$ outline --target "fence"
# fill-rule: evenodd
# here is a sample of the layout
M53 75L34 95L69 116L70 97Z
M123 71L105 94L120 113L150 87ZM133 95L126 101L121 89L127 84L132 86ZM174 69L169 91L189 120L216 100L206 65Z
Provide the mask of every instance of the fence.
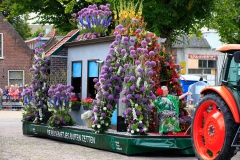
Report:
M9 95L3 95L1 98L0 110L1 109L7 109L14 110L18 110L22 108L21 102L21 98L19 96L17 97L13 97Z

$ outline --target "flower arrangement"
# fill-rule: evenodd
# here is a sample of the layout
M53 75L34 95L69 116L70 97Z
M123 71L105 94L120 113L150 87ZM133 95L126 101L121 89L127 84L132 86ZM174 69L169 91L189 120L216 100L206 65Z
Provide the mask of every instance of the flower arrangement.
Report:
M78 18L76 13L73 13L72 16L71 22L77 22L78 27L80 31L80 36L76 39L79 40L90 39L98 37L102 36L100 35L105 35L107 31L112 19L111 15L112 13L109 8L110 6L110 4L102 5L99 6L99 9L96 4L93 5L89 5L88 8L84 8L78 12Z
M25 86L24 88L24 92L22 93L23 103L22 102L24 112L23 113L23 120L32 121L38 123L42 122L46 116L42 113L47 110L47 99L48 83L46 83L49 77L48 71L49 69L49 65L50 61L45 59L45 56L43 48L45 45L45 43L41 43L41 48L36 48L35 50L34 59L32 67L28 70L31 72L32 79L31 80L31 87L26 88ZM44 35L41 32L38 37L36 39L37 42L41 41L41 37Z
M142 16L142 10L143 6L142 4L142 0L137 2L138 3L134 4L134 0L129 0L131 1L126 2L122 0L117 1L119 2L116 1L114 7L113 14L114 12L114 19L116 23L115 25L117 26L117 25L121 24L125 30L124 35L133 36L135 36L137 33L137 29L141 28L141 29L145 28L146 24L143 19Z
M59 84L57 85L51 85L51 86L48 91L49 98L48 100L49 110L53 112L53 113L49 120L48 121L48 125L52 127L70 126L74 125L75 123L69 113L71 110L71 104L70 97L72 96L71 93L72 89L73 91L73 87L70 85L65 85Z
M88 97L86 98L81 99L81 104L86 107L88 107L92 106L93 101L94 100L89 97Z
M80 100L79 102L78 99L74 97L72 98L70 98L72 106L73 105L81 105L82 104Z
M89 110L87 111L82 114L81 115L81 119L86 120L91 118L93 113L93 111L91 110Z
M22 92L23 101L21 102L23 107L22 112L22 121L26 121L31 122L40 123L42 120L42 116L43 118L42 114L41 109L37 109L36 106L35 108L32 102L32 89L30 88L28 88L24 86L24 92Z

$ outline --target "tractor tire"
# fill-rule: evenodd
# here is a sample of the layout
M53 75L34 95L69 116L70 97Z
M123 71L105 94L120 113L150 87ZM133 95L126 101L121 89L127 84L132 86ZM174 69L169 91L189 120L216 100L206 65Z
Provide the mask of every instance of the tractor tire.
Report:
M219 95L215 94L206 94L200 101L197 105L195 111L191 129L191 132L193 147L197 158L201 160L230 160L234 156L234 152L237 147L230 147L236 134L238 125L234 120L233 116L229 108L223 99Z

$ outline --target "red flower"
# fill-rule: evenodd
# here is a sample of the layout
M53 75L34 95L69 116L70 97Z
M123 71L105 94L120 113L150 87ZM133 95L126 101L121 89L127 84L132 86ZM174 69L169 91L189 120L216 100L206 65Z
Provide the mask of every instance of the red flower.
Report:
M163 95L163 90L160 88L158 88L156 92L158 95Z
M70 98L70 99L72 102L76 102L77 100L77 98Z

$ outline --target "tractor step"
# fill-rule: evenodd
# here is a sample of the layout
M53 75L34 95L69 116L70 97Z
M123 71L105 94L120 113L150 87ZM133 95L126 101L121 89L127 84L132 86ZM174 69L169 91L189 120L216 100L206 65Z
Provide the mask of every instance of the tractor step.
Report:
M234 147L240 147L240 140L239 142L240 138L239 135L240 137L240 124L239 127L236 133L233 141L231 146Z

